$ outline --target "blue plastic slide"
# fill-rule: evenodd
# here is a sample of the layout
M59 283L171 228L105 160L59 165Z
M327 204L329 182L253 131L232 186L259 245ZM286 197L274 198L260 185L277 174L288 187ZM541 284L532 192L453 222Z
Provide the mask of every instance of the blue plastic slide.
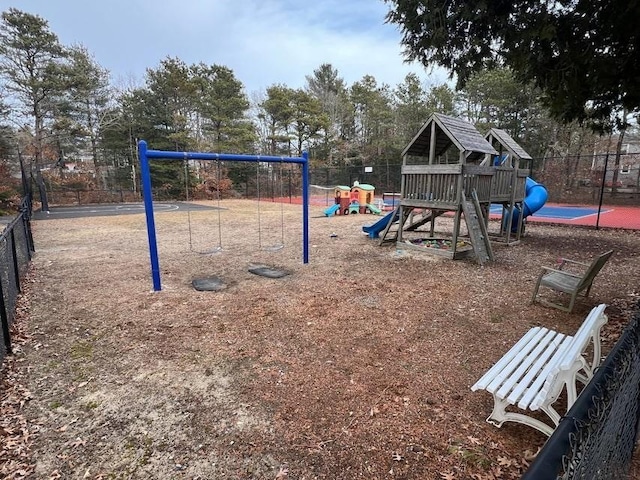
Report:
M398 211L397 209L390 212L379 220L371 225L366 225L362 227L363 231L368 234L369 238L378 238L380 233L384 230L389 223L397 220L398 215Z
M340 206L339 204L334 204L328 208L324 211L324 214L327 216L331 216L333 215L339 210Z
M525 196L522 207L523 219L531 215L540 209L546 202L548 197L548 193L545 187L528 177L526 179L525 192ZM513 213L512 232L516 232L520 213L520 209L515 209Z

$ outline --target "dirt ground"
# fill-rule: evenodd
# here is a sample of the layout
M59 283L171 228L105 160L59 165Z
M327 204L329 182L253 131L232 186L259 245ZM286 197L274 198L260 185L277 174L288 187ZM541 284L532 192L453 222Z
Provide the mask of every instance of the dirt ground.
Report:
M494 245L496 261L481 268L473 259L453 261L425 254L401 252L366 238L360 227L379 218L367 214L326 218L321 207L312 207L310 264L302 264L300 206L261 203L259 220L255 201L224 200L219 231L216 211L193 211L187 216L183 211L156 214L163 291L153 293L144 215L129 215L34 222L36 253L21 312L16 354L7 362L14 382L12 394L22 419L13 436L22 443L3 458L6 478L123 479L471 479L518 478L546 438L522 424L507 424L499 429L484 422L493 405L490 394L470 391L470 387L530 326L541 325L572 334L594 304L608 303L609 322L604 329L605 354L618 336L640 295L640 232L530 224L520 245ZM609 248L616 252L596 280L591 294L570 315L529 302L541 265L554 265L559 256L589 260ZM219 276L228 287L220 292L200 292L191 287L193 278ZM277 280L254 275L246 269L256 263L284 269L291 274ZM437 231L451 232L451 220L439 218ZM220 231L222 253L201 254L217 246Z

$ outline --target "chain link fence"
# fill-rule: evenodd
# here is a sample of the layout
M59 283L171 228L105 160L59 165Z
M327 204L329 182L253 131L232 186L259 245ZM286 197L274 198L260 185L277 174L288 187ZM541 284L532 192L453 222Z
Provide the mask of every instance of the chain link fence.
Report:
M617 162L614 155L601 155L552 157L532 160L532 176L548 189L550 201L556 203L578 203L588 205L598 205L602 192L605 204L640 206L640 154L622 154ZM384 165L366 166L318 167L310 170L310 183L327 187L339 185L352 185L354 181L371 184L380 192L400 192L401 182L401 163Z
M65 188L51 188L47 191L48 201L50 204L61 205L77 205L100 204L115 203L138 202L142 202L142 196L138 191L128 190L93 190Z
M15 320L17 299L21 289L21 281L26 273L32 252L34 251L30 220L31 210L31 202L29 197L25 197L21 204L21 211L4 229L0 235L0 317L2 342L0 346L0 363L5 355L11 353L11 326Z
M639 478L629 471L638 437L640 416L640 310L626 328L617 343L556 429L521 480L575 480L579 479L600 480L619 480Z
M537 180L544 184L554 202L565 203L599 204L602 196L602 202L606 205L640 205L640 153L622 154L618 157L614 154L553 157L535 160Z
M613 154L547 157L532 160L530 176L545 187L549 193L547 203L540 212L534 213L530 220L572 224L584 226L640 229L640 153L627 153L617 156ZM375 197L382 203L386 202L385 195L392 203L401 191L401 162L376 165L351 165L310 168L311 204L328 206L334 203L333 189L338 185L351 186L357 181L375 186ZM230 190L221 193L225 197L247 198L294 202L301 197L302 182L299 169L262 166L230 175ZM64 189L48 189L49 203L57 205L77 205L105 203L141 202L140 190L93 190L68 188ZM176 188L166 190L159 186L153 197L162 201L217 198L218 192L209 192L209 197L192 184L188 195L182 178ZM547 207L559 206L577 207L572 216L566 218L549 214Z
M531 177L545 187L548 192L547 206L565 206L578 207L571 218L564 218L552 215L544 210L534 215L533 219L550 222L592 226L597 228L601 226L636 229L640 228L640 154L610 155L569 156L534 159L531 163ZM401 163L384 165L364 166L325 167L311 169L310 176L311 191L313 203L325 205L333 203L332 188L338 185L350 186L356 181L373 185L377 197L398 195L401 190Z

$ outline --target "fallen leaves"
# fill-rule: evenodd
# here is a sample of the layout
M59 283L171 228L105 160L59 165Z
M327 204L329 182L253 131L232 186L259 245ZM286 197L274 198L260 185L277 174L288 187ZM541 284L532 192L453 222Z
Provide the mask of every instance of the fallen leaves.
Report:
M32 474L35 468L31 461L31 450L34 433L31 429L23 412L24 405L32 398L31 392L25 388L23 375L19 367L19 359L17 353L6 358L0 372L0 476L5 479L16 479L25 478ZM15 352L22 351L21 347L30 339L29 335L25 332L24 321L28 313L24 293L18 297L16 311L16 318L12 325L12 340ZM25 292L29 289L27 285Z
M86 441L79 437L77 437L74 441L70 443L70 447L73 448L75 448L79 446L83 446L86 445Z
M297 272L283 284L244 278L240 259L252 258L254 251L247 252L247 222L242 223L238 201L223 229L244 243L215 258L215 269L234 280L236 286L214 298L192 293L188 280L196 270L214 268L198 256L186 255L179 220L165 234L164 270L167 287L162 293L135 293L148 278L146 257L133 249L121 255L123 242L129 242L129 224L108 225L112 219L70 221L64 224L50 223L37 236L51 247L39 253L42 288L34 289L34 338L30 347L31 389L44 413L38 438L38 469L42 478L102 478L96 458L107 464L122 461L122 471L150 455L146 473L157 478L173 478L178 459L181 466L216 461L201 478L230 478L239 464L252 469L252 478L335 478L357 472L364 478L417 478L492 480L518 478L532 454L540 440L530 436L524 426L498 430L484 423L489 402L467 388L503 347L532 322L549 325L574 319L526 303L533 280L528 273L552 252L565 251L583 232L536 227L519 248L501 250L498 261L480 271L473 262L430 261L393 255L388 249L362 241L357 216L324 220L313 225L318 247L317 261L301 269L297 252L280 251L278 261ZM27 424L0 425L0 438L17 455L11 464L13 480L31 476L28 449L35 433ZM228 366L230 390L219 396L214 386L216 364ZM95 339L90 363L87 355L66 358L73 347L87 345L87 339ZM323 231L340 223L340 243L323 244ZM607 298L618 295L603 273L597 294ZM228 420L224 415L245 401L253 406ZM71 239L84 238L82 255L65 245ZM17 414L31 394L25 390L15 397ZM185 432L193 441L172 442L173 432ZM269 421L246 423L258 418L267 404ZM265 452L290 464L264 460ZM280 385L270 379L270 371L279 372ZM520 289L504 289L517 281ZM149 374L161 365L163 374ZM233 435L244 421L242 435ZM100 393L125 392L122 397ZM143 248L144 235L134 246ZM84 458L94 459L89 470ZM144 422L144 433L134 427ZM168 375L174 368L181 376ZM140 433L147 443L138 443ZM110 434L120 428L123 435Z
M289 470L287 465L285 464L281 466L280 467L278 472L276 475L275 480L282 480L288 477Z
M478 438L471 436L467 436L468 441L469 440L471 444L476 445L481 445L483 442Z

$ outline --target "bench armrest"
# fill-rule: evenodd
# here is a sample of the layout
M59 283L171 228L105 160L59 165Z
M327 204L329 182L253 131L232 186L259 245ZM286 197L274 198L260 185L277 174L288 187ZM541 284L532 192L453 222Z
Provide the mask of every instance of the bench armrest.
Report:
M546 272L553 273L555 273L580 279L582 276L575 273L570 272L549 267L543 266L542 268L542 272L543 276Z
M586 268L590 266L590 264L565 258L560 258L560 267L558 268L562 269L564 265L568 263L582 266Z

